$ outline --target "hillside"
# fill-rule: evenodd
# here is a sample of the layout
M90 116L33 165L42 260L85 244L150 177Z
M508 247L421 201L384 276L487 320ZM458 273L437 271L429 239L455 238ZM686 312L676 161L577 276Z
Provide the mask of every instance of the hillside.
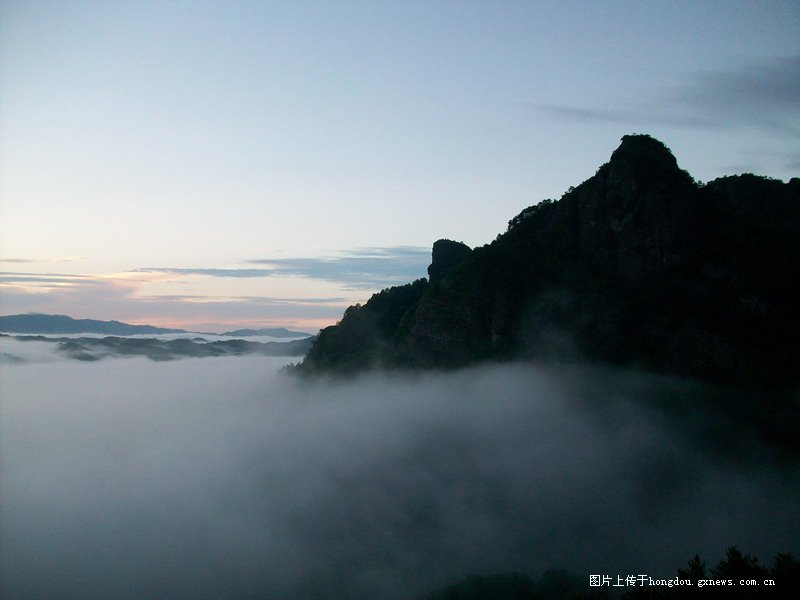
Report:
M309 337L312 335L308 333L295 331L284 328L260 328L258 329L240 329L238 330L225 332L218 335L237 337L245 337L268 336L279 338L286 338Z
M352 372L374 367L401 368L458 367L485 360L531 359L586 360L728 383L758 383L797 384L800 371L800 325L796 305L800 256L800 179L783 182L749 174L725 177L701 185L682 169L665 144L645 135L628 135L594 176L564 194L559 201L545 200L522 211L492 243L473 250L457 242L441 240L434 244L429 278L381 291L363 305L349 307L338 324L323 330L298 369L301 373Z
M186 333L186 330L161 328L148 325L133 325L117 321L104 321L89 319L76 319L63 315L51 315L35 313L0 316L0 332L13 333L54 334L97 333L97 334L118 335Z

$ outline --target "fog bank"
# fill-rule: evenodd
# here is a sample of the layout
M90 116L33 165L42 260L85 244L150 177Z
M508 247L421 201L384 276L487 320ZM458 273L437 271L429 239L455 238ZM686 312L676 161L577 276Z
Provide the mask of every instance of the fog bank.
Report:
M776 464L771 451L723 422L723 415L685 410L670 417L642 401L656 397L692 407L705 391L699 384L593 369L493 365L450 374L368 375L349 382L299 382L275 372L282 359L239 357L154 363L141 358L87 364L63 361L4 366L0 385L0 595L5 598L260 598L405 599L471 573L517 570L535 575L547 568L566 567L583 573L646 573L665 578L697 552L715 560L732 543L767 560L776 552L798 551L800 482L797 465Z

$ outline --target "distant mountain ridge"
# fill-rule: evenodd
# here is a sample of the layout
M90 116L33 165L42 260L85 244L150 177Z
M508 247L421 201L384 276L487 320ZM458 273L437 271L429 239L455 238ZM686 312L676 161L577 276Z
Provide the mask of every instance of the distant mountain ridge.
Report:
M261 328L259 329L243 329L227 332L219 335L239 337L268 336L281 338L298 337L309 337L313 335L305 332L292 331L285 328Z
M35 313L0 316L0 332L14 333L59 334L92 333L123 336L127 335L150 334L190 333L184 330L163 328L147 325L134 325L116 321L104 321L89 319L74 319L65 315L52 315Z
M119 336L157 334L173 334L196 333L200 335L219 335L235 337L269 336L280 338L291 338L312 337L310 333L293 331L283 328L244 329L218 334L194 332L181 329L163 328L147 325L135 325L117 321L105 321L89 319L75 319L65 315L53 315L38 313L27 313L14 315L0 316L0 332L13 333L44 334L69 334L92 333Z
M628 135L594 176L566 192L560 200L545 200L520 212L493 242L475 249L448 239L434 243L429 278L383 290L363 305L350 306L337 325L323 329L297 371L347 373L374 367L404 368L459 367L480 361L529 359L588 360L728 383L797 384L800 380L800 275L800 178L785 182L749 174L719 178L704 185L694 181L663 143L647 135Z

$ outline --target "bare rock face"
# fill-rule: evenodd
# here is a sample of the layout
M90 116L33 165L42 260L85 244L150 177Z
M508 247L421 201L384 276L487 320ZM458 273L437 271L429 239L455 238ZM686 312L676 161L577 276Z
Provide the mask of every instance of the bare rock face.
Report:
M432 255L432 263L428 268L429 282L434 283L439 281L456 266L464 262L471 252L471 248L462 242L457 242L445 239L440 239L433 244Z
M662 143L647 136L625 136L619 148L612 154L611 160L569 200L577 205L579 245L581 253L605 274L634 278L679 263L688 240L695 234L696 190L692 178L678 167L676 159Z
M457 280L444 280L430 286L417 305L410 330L405 342L408 348L408 355L414 357L414 361L427 366L458 366L467 364L486 354L480 350L485 344L487 335L486 328L486 317L480 291Z

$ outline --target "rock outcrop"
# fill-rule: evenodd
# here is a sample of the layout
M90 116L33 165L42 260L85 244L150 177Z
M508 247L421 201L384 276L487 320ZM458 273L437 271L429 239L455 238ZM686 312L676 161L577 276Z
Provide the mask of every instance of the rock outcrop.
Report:
M439 281L457 266L465 261L472 251L465 243L442 239L435 242L432 249L432 260L431 265L427 268L430 283L435 283Z

